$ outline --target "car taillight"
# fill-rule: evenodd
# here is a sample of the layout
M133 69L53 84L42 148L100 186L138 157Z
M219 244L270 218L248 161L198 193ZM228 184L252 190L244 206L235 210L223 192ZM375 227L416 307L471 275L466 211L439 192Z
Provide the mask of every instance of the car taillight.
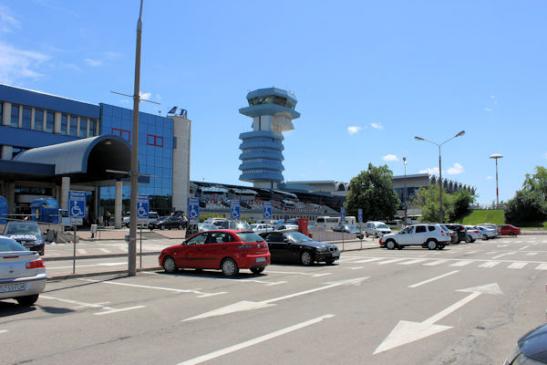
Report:
M26 269L30 269L45 268L44 262L40 259L39 259L28 262L25 264Z

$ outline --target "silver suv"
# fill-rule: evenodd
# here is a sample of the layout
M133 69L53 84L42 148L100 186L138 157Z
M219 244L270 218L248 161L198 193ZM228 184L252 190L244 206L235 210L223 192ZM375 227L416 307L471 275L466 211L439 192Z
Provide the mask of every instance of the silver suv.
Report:
M364 232L366 236L367 237L372 236L376 238L376 237L380 237L386 234L390 234L391 233L391 229L384 222L376 221L369 221L365 223Z
M451 237L439 224L414 224L406 227L397 233L384 235L379 241L381 246L391 250L396 248L401 249L407 246L417 245L431 250L442 249L450 243Z

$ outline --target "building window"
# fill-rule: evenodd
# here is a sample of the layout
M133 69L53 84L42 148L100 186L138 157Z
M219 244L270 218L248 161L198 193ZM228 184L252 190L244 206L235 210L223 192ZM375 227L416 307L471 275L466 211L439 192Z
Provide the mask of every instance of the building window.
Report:
M17 104L12 104L11 107L11 121L10 125L13 127L18 127L19 125L19 105Z
M98 135L98 120L94 119L89 119L89 124L90 136L94 136Z
M46 121L45 130L49 132L52 132L54 128L54 116L55 116L54 112L50 111L47 111L46 114Z
M80 117L80 123L79 136L82 137L87 137L87 133L88 119L83 117Z
M63 113L61 116L61 121L60 134L69 134L68 127L68 115Z
M23 106L22 123L22 128L27 129L31 129L31 128L32 108L28 106Z
M147 134L147 137L146 142L147 140L147 145L159 147L163 147L163 137L161 136L149 134Z
M69 128L69 135L73 136L77 136L78 120L76 116L69 116L70 127Z
M128 130L116 128L112 128L112 135L118 136L129 142L130 138L130 131Z
M35 109L34 122L34 127L32 127L36 130L43 130L44 112L44 110L42 109Z

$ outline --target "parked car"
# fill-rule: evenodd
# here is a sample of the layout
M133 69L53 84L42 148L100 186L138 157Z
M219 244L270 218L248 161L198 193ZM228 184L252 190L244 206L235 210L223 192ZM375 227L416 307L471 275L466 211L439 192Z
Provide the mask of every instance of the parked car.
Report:
M274 230L274 228L273 226L269 224L264 224L258 223L256 224L251 224L251 229L256 233L261 233L270 232Z
M480 224L480 226L496 231L496 237L498 234L499 227L496 224L488 223L482 223L484 224Z
M172 216L166 216L158 218L158 220L149 224L149 229L162 229L160 230L167 229L182 229L187 226L187 222L182 217Z
M282 224L279 224L275 226L275 230L278 231L296 231L299 229L298 225L294 224L291 224L286 223Z
M199 223L198 226L198 230L199 232L203 232L207 231L216 230L219 228L214 225L209 223Z
M386 234L391 234L392 232L388 225L383 222L375 221L368 221L365 225L365 229L364 229L366 238L367 237L372 236L376 238L376 237L380 237Z
M520 234L521 232L520 228L510 224L504 224L506 225L502 225L499 229L499 234L502 235L507 235L516 236Z
M138 220L138 224L142 224L148 227L150 227L150 223L155 223L160 217L158 213L153 211L149 211L148 218L140 219ZM123 217L123 225L129 228L130 224L130 220L131 220L129 215Z
M247 231L251 230L251 226L248 223L244 221L233 220L229 220L223 219L225 220L217 220L212 223L218 228L216 229L224 229L243 230Z
M344 225L340 225L333 228L333 231L337 232L341 232L345 233L354 234L356 238L361 239L365 238L363 233L358 225L346 224Z
M510 356L504 363L504 365L534 365L547 364L547 324L544 324L526 334L518 340L516 348Z
M466 234L467 232L468 237L470 237L470 242L473 242L477 240L477 239L481 239L481 231L473 226L465 226Z
M159 263L167 273L175 273L179 268L212 269L221 270L225 276L232 276L237 275L240 269L249 269L256 274L261 273L271 261L271 257L267 244L262 237L251 231L221 230L210 231L198 233L186 240L181 244L171 246L162 250L159 256Z
M450 235L450 244L458 244L458 236L456 232L448 228L448 226L444 224L440 224L441 228Z
M40 294L45 288L47 277L46 271L44 263L36 252L30 251L15 240L4 236L0 236L0 300L5 299L15 299L20 305L27 306L33 305L38 299Z
M482 226L474 226L479 230L481 234L481 238L484 240L486 240L497 237L497 230L490 228L489 228Z
M401 249L407 246L415 245L432 250L437 249L442 249L451 242L449 233L442 228L440 224L417 224L406 227L397 233L389 234L382 236L379 241L380 246L392 250L396 248Z
M455 241L457 241L453 243L459 243L463 241L466 242L471 242L467 234L464 226L460 224L446 224L447 228L456 233Z
M278 231L260 234L268 244L272 259L271 261L299 263L303 265L310 265L316 262L324 262L330 265L340 258L340 252L337 246L331 243L316 241L309 237L297 231L292 231L280 232Z
M33 221L9 221L4 229L4 235L16 241L31 251L35 251L42 255L45 253L45 244L39 225Z

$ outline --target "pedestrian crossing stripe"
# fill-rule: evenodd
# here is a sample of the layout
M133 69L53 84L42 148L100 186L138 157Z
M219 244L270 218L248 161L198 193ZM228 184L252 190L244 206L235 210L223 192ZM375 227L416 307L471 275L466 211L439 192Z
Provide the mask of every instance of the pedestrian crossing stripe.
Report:
M350 264L361 263L368 263L371 265L382 265L391 264L406 265L421 264L424 266L436 266L446 264L455 267L461 267L468 266L472 264L477 264L479 268L493 268L501 265L502 264L507 264L506 268L511 269L522 269L530 265L531 266L536 265L534 269L537 270L547 270L547 262L535 261L523 261L501 260L469 259L443 259L421 258L400 258L378 257L374 257L352 262Z

